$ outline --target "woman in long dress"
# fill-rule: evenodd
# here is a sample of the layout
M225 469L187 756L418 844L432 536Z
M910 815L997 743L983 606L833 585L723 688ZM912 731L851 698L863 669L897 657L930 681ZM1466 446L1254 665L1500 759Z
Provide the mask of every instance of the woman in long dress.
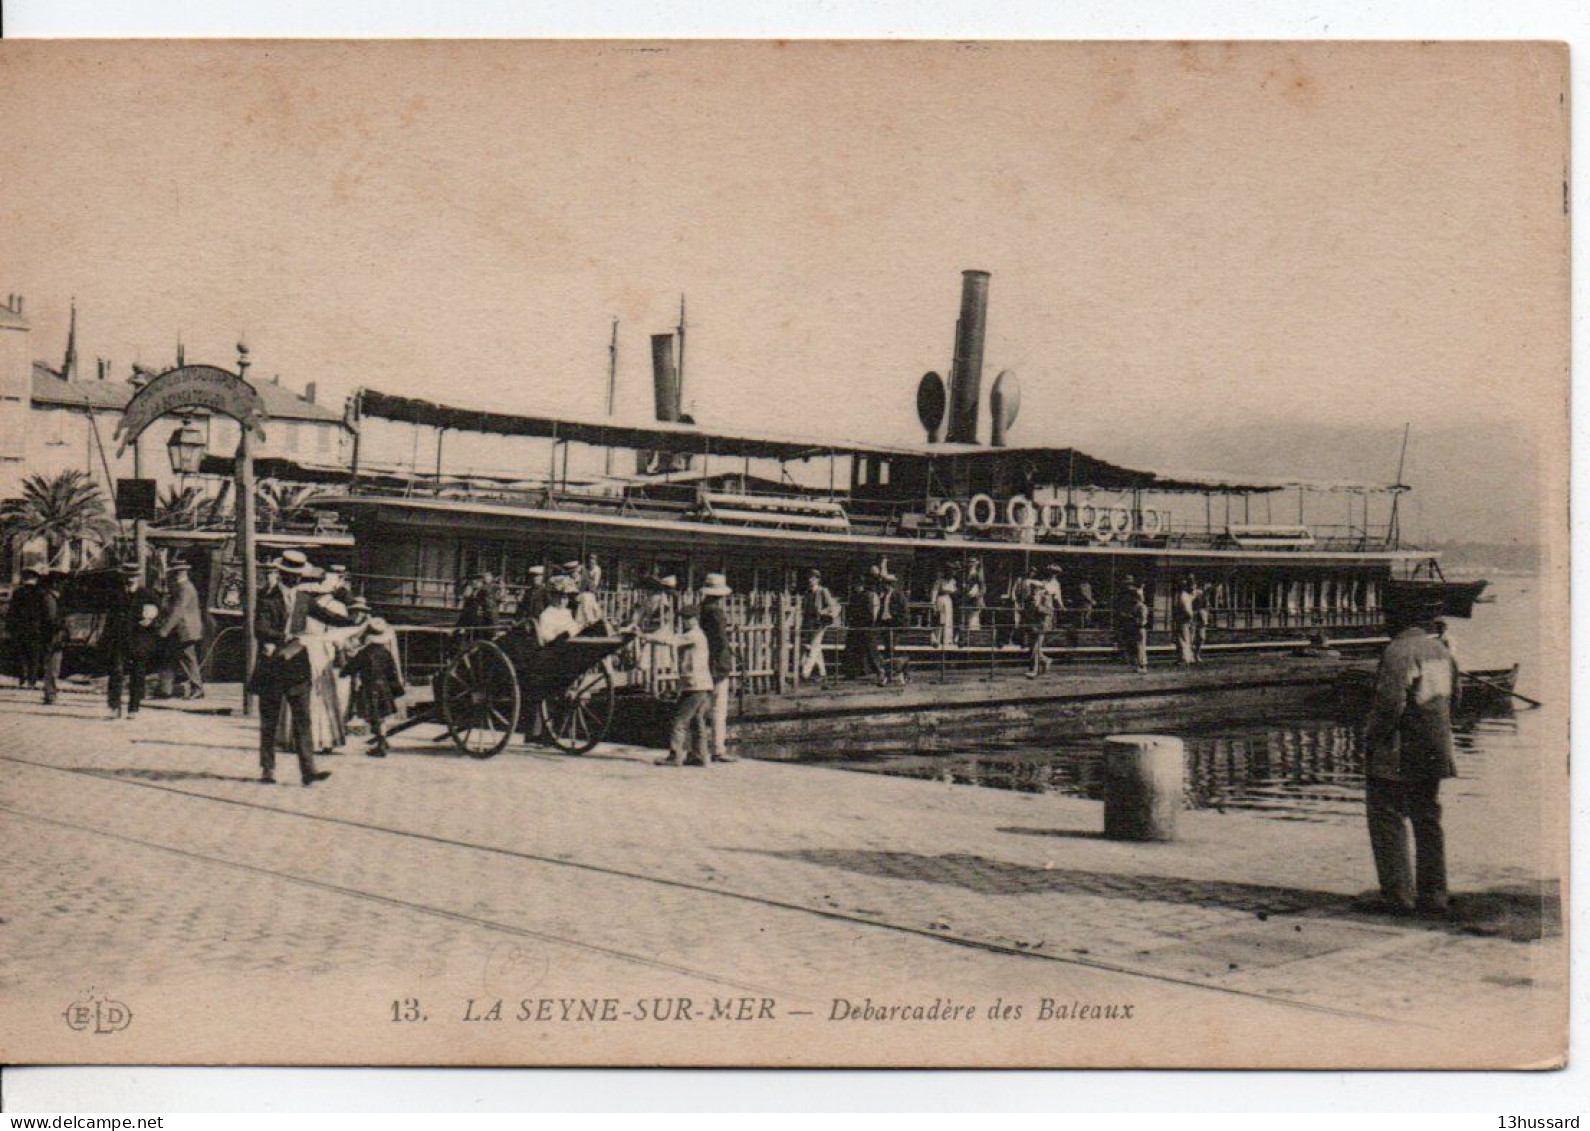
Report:
M312 678L311 709L311 729L315 751L324 755L335 752L347 742L346 718L339 683L338 648L361 630L357 627L332 627L308 617L303 638L309 655ZM316 605L343 618L348 616L347 606L341 599L341 582L334 577L323 583L315 600Z

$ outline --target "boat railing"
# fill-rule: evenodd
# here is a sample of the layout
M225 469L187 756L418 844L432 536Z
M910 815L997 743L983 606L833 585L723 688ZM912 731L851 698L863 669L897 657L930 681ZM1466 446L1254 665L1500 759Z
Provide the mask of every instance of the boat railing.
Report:
M927 503L790 495L787 501L788 521L779 523L779 496L693 492L683 498L669 498L612 489L587 489L445 480L439 483L410 482L401 486L361 484L351 489L353 496L460 503L494 504L540 510L602 513L629 518L694 522L756 529L782 525L825 529L840 535L915 538L929 543L952 536ZM963 526L953 535L980 541L1052 546L1123 546L1177 550L1226 550L1242 548L1241 532L1251 523L1173 522L1156 531L1102 532L1089 527L1048 530L1001 521L974 528ZM1308 538L1270 538L1262 548L1282 551L1373 552L1396 546L1391 526L1307 523Z
M738 695L794 691L819 679L876 674L865 658L868 650L895 665L908 665L916 678L952 678L1005 674L1030 666L1034 625L1010 602L957 607L946 625L930 602L908 604L906 624L864 627L843 623L814 625L805 621L799 594L757 590L723 599L735 663L734 692ZM430 605L395 603L375 590L381 575L359 574L351 579L396 626L405 673L411 684L423 684L444 665L459 639L501 632L512 620L524 587L499 585L495 626L456 628L458 588L453 581L429 580L415 590L429 595ZM1343 603L1331 606L1263 606L1232 603L1208 607L1206 633L1216 650L1244 641L1281 648L1319 633L1332 640L1377 638L1383 628L1382 610ZM1044 623L1044 649L1051 659L1107 658L1117 653L1116 617L1108 606L1072 603ZM666 699L678 693L679 668L673 647L640 636L612 660L618 686ZM617 629L635 625L648 633L672 628L677 596L654 606L655 592L620 587L595 594L608 624ZM1174 651L1169 612L1156 607L1150 630L1151 651ZM386 578L412 585L424 579Z

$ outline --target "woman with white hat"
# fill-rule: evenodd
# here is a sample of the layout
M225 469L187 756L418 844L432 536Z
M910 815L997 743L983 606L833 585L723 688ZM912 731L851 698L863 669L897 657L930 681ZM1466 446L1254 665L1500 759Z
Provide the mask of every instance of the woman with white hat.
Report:
M319 584L311 587L313 605L324 616L306 620L303 639L309 654L314 686L311 702L311 728L315 752L324 755L338 754L347 740L346 717L344 710L344 690L340 684L338 669L338 649L346 647L360 631L343 600L345 582L342 570L321 571L311 566L311 575L318 578Z
M542 646L548 646L563 638L577 636L584 628L578 620L572 607L579 597L580 590L574 578L565 574L559 574L550 579L548 586L551 600L538 616L536 622L537 635Z

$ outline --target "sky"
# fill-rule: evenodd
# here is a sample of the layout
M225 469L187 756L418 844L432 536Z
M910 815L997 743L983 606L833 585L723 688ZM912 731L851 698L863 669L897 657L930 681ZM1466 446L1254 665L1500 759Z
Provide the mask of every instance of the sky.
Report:
M1013 443L1069 445L1150 466L1275 474L1276 439L1316 432L1341 436L1328 475L1387 480L1386 430L1470 438L1464 509L1450 512L1452 535L1535 539L1566 462L1567 264L1565 53L1550 45L1282 44L49 44L0 42L0 145L8 171L0 205L0 291L26 295L37 357L59 360L70 299L78 300L80 356L168 365L180 334L189 360L229 365L246 337L255 372L336 400L360 386L509 411L598 415L605 410L608 329L620 319L619 416L637 421L650 415L649 333L668 331L689 295L688 409L706 426L894 442L919 441L913 393L923 371L948 371L963 268L992 272L984 391L1008 367L1023 386ZM1548 453L1531 467L1510 457L1519 444Z

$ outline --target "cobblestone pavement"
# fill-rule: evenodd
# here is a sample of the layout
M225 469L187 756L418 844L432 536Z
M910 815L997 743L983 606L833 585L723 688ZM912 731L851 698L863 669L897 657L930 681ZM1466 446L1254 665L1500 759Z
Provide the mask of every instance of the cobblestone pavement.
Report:
M85 692L47 710L16 690L0 690L0 822L9 865L0 987L80 982L88 969L99 984L151 985L203 975L466 979L485 993L522 993L538 983L697 987L707 993L777 994L813 1003L887 987L945 986L990 996L1059 985L1080 1000L1151 994L1157 1002L1243 1001L1256 1007L1439 1023L1448 1011L1509 1025L1561 999L1566 965L1560 932L1530 942L1484 935L1492 921L1439 926L1387 920L1354 908L1370 868L1358 826L1288 823L1245 814L1185 813L1178 843L1133 846L1100 839L1096 803L751 760L705 768L653 767L651 751L609 746L581 759L521 747L485 763L458 757L422 729L404 736L384 762L352 754L324 761L335 777L311 790L298 787L290 759L276 787L259 786L250 719L150 708L137 720L111 722ZM1468 842L1453 822L1454 890L1506 907L1512 933L1541 919L1538 878Z

